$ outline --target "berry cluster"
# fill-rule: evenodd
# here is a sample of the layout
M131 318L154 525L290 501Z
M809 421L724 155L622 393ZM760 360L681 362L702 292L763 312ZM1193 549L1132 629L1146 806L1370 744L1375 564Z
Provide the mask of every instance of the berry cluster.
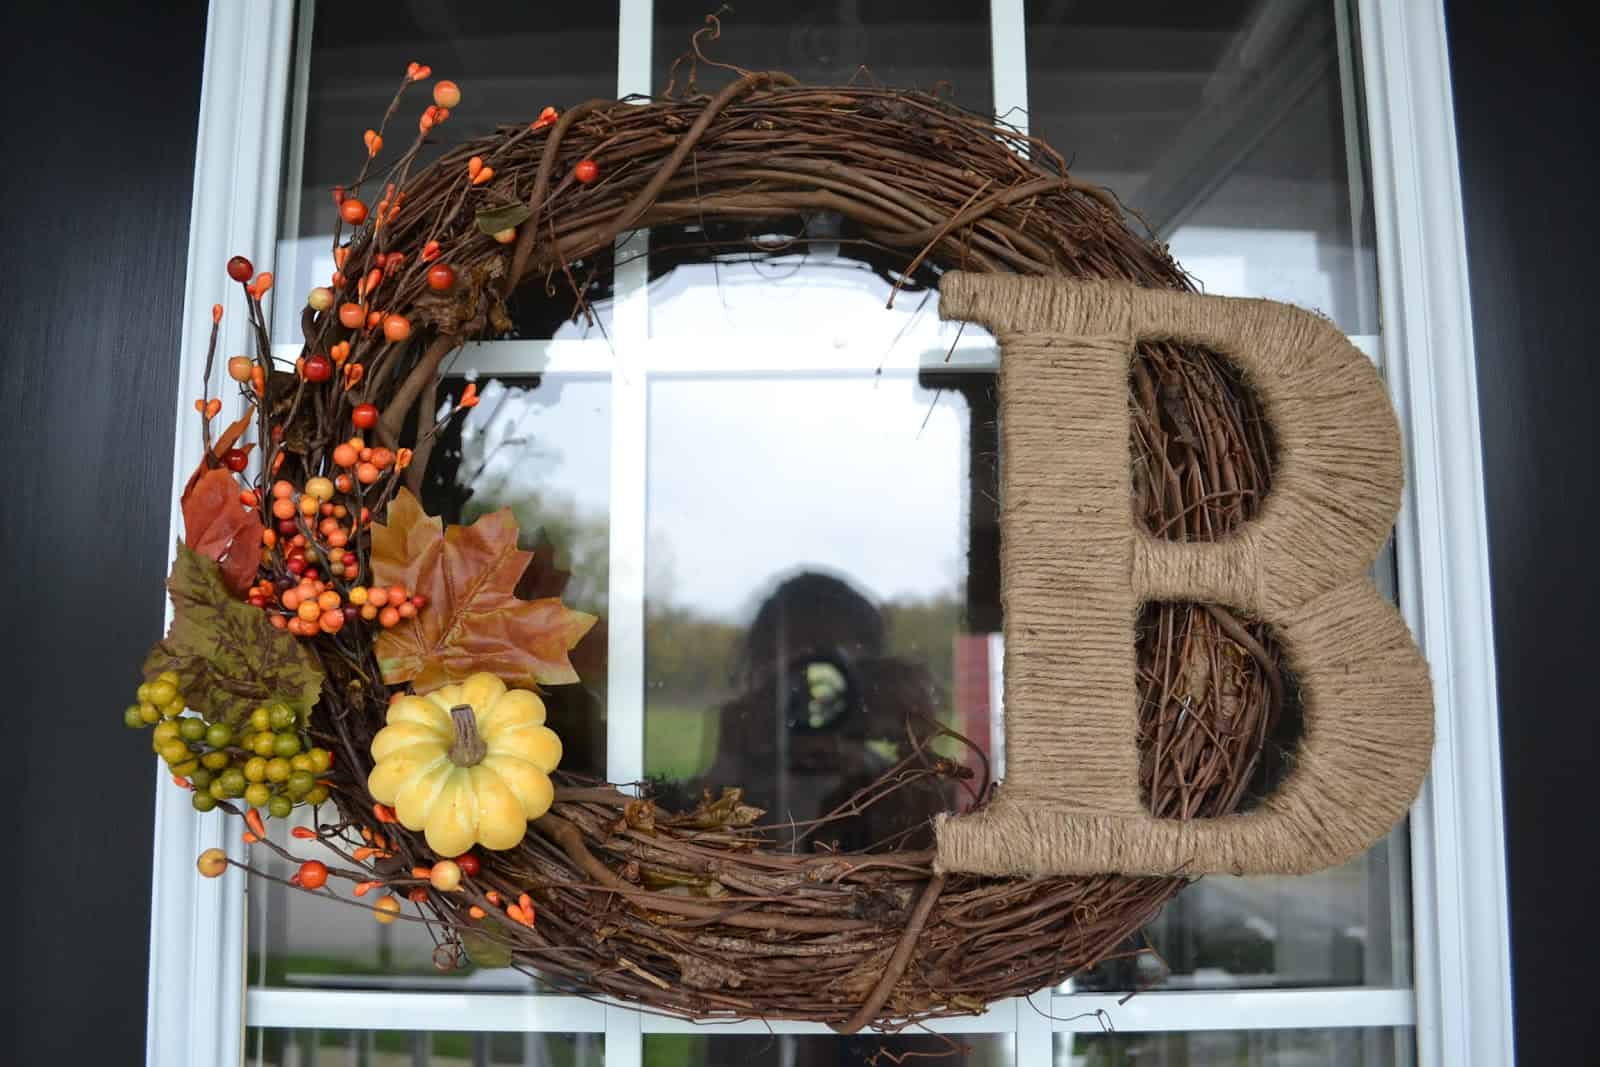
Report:
M426 597L399 586L361 585L362 564L351 543L372 518L365 506L355 513L334 497L352 492L351 475L340 473L336 478L312 477L299 489L284 479L273 483L270 512L277 525L263 532L263 565L269 571L282 571L278 577L263 577L246 591L247 603L268 611L273 625L303 638L336 633L359 618L389 629L427 605ZM397 460L386 448L369 448L357 437L334 449L334 462L341 467L357 467L356 477L368 485Z
M263 808L276 817L287 818L297 803L320 804L328 798L329 788L317 778L333 765L330 751L307 744L298 730L298 716L287 704L277 703L255 708L242 734L227 722L209 721L199 714L186 715L177 673L169 671L138 687L138 703L125 710L124 723L135 730L153 724L152 749L167 763L177 783L192 791L192 805L201 812L212 810L219 801L241 798L252 808Z

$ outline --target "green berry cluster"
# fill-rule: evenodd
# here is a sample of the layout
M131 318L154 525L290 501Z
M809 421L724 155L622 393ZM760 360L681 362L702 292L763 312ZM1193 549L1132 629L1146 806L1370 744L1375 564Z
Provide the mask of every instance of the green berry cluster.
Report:
M138 688L138 703L125 710L124 724L136 730L155 723L151 748L166 761L174 775L192 788L192 805L201 812L212 810L219 801L237 798L276 817L287 818L298 803L320 804L328 798L328 788L316 780L331 767L332 757L327 750L307 745L297 728L299 718L291 706L277 702L255 708L242 733L226 722L212 722L197 714L186 715L176 673L168 671Z

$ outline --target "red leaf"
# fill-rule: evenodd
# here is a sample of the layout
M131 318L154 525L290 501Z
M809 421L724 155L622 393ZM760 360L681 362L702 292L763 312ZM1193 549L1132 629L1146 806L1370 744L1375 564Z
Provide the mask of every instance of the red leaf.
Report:
M182 500L185 528L185 544L196 553L217 561L225 584L234 594L242 594L251 584L259 568L262 527L254 511L240 506L238 482L227 470L213 469L196 478Z

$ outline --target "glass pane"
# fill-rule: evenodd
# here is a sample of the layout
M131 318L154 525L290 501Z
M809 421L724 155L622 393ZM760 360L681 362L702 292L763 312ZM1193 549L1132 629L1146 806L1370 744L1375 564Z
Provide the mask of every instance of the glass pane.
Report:
M1223 0L1206 4L1176 4L1157 0L1072 5L1032 0L1026 3L1030 130L1068 158L1077 177L1107 186L1144 219L1207 292L1279 299L1320 310L1350 333L1376 333L1377 317L1371 207L1352 33L1336 21L1336 5L1328 0Z
M988 582L969 583L967 494L972 400L957 391L928 389L909 373L820 377L803 375L659 380L650 389L645 718L647 773L680 783L690 799L704 788L742 786L749 801L786 820L819 818L901 758L907 715L938 720L986 747L989 733L987 640L972 626L991 626L998 613L996 591ZM916 823L955 798L919 797L884 817ZM883 825L831 828L827 837L856 848L884 835ZM969 389L979 404L993 403L986 386Z
M964 345L993 346L984 330L938 322L935 274L925 267L894 290L911 254L872 248L862 226L825 211L753 222L712 219L651 231L649 323L653 336L735 336L753 330L818 341L836 356L849 349L853 365L878 366L892 355L903 366L915 356L932 363L943 358L959 335ZM964 106L987 114L993 110L988 5L942 0L931 2L805 3L743 6L723 17L721 40L702 43L707 54L748 69L779 69L811 84L841 84L853 80L939 91ZM658 88L667 86L672 67L711 8L697 0L662 0L655 4L655 63ZM731 77L729 70L699 65L697 87L715 92ZM679 67L678 89L684 89L689 66Z
M1126 1033L1056 1034L1054 1067L1400 1067L1414 1062L1414 1032L1410 1029L1351 1029L1316 1030L1200 1031L1177 1033Z
M297 66L290 73L289 112L273 322L274 340L299 343L303 296L333 273L331 245L336 209L330 190L353 182L365 157L362 132L379 124L410 61L431 64L437 78L455 79L463 88L463 103L436 133L412 173L449 147L492 132L499 124L529 123L546 104L562 109L591 98L615 96L619 6L616 0L564 6L556 19L541 5L505 0L467 4L386 6L382 18L362 20L357 31L346 8L322 2L311 8L309 40L296 41ZM534 338L601 335L584 321L567 322L574 302L566 292L546 297L542 286L529 286L510 303L518 336ZM385 167L409 145L418 113L431 101L426 84L408 91L385 139L390 143L377 162ZM609 314L611 267L609 253L595 263L575 265L574 277L585 278L592 267L598 271L588 294L602 322Z
M989 5L957 0L795 0L784 4L741 4L723 8L720 40L701 39L701 49L709 59L751 70L779 70L811 85L874 84L936 92L966 108L988 114L993 108ZM700 0L654 0L654 80L657 91L666 91L677 63L676 96L690 92L692 36L706 25L706 15L719 9ZM694 89L713 94L735 76L731 70L701 62L694 74Z
M560 592L574 607L604 617L608 567L610 392L606 377L549 375L479 381L481 401L462 418L449 420L434 449L422 495L426 509L451 521L468 521L500 507L510 507L522 528L522 548L538 551L522 592L530 597ZM535 990L535 980L514 970L438 972L433 964L434 943L423 925L409 921L380 926L364 912L324 896L258 880L250 893L250 982L265 986L471 990ZM590 631L571 654L582 683L544 688L550 723L563 736L563 768L604 778L606 743L606 637L603 621ZM289 838L282 820L269 820L269 833L301 858L316 858L317 846ZM288 878L292 866L262 848L252 858L270 874ZM447 380L440 398L440 414L450 411L464 381ZM349 883L329 882L340 897L351 900Z
M644 1067L853 1067L857 1065L934 1063L954 1067L1008 1067L1013 1061L1013 1038L1009 1035L867 1035L849 1037L776 1035L647 1035L644 1040Z
M1403 826L1362 856L1334 870L1290 878L1207 876L1184 890L1125 952L1073 980L1067 988L1076 991L1109 991L1326 986L1405 986L1410 982L1407 847Z
M245 1064L249 1067L423 1067L602 1067L604 1060L604 1035L596 1034L436 1032L251 1028L247 1031Z

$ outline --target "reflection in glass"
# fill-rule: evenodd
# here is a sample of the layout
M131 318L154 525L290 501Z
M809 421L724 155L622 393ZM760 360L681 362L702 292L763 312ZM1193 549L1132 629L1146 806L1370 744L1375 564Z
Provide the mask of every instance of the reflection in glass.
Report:
M1398 1067L1412 1062L1413 1031L1406 1029L1350 1029L1319 1030L1211 1031L1144 1033L1056 1034L1054 1067Z
M331 247L336 208L330 191L355 179L365 156L360 132L379 124L410 61L431 64L436 78L453 79L463 87L463 102L451 119L433 133L412 173L452 146L492 132L498 125L528 123L548 104L562 110L584 100L615 95L618 18L617 0L565 6L556 20L542 6L501 0L469 4L386 5L382 19L368 19L353 33L348 10L333 4L308 4L310 41L297 41L297 54L307 56L304 68L291 71L289 141L286 150L273 328L275 342L299 342L303 295L313 286L326 284L333 270ZM512 299L510 309L519 337L585 336L591 329L585 322L567 323L574 301L566 291L546 299L541 285ZM398 157L415 133L416 117L431 100L425 85L410 89L390 127L381 166ZM598 270L586 293L603 320L609 313L611 269L609 252L592 264L574 264L574 277L585 278L590 267Z
M957 703L961 670L987 671L981 657L965 664L958 655L968 620L964 566L967 429L960 395L923 388L910 374L878 376L697 378L660 380L651 386L646 637L646 771L680 785L680 799L734 785L779 820L802 822L823 816L902 757L908 716L951 724L986 744L988 723L972 730ZM827 830L826 838L848 849L914 826L955 798L929 796Z
M1013 1061L1013 1038L1009 1035L868 1034L845 1037L826 1035L659 1035L645 1035L643 1060L646 1067L852 1067L873 1065L934 1063L951 1067L1008 1067Z
M1350 27L1338 24L1337 6L1322 0L1227 0L1205 4L1133 3L1070 5L1031 0L1026 4L1030 129L1069 159L1076 177L1109 187L1165 241L1180 262L1208 292L1280 299L1324 312L1349 333L1377 332L1375 266L1359 85Z
M247 1032L245 1063L250 1067L342 1067L347 1064L369 1067L604 1067L604 1035L595 1034L437 1032L250 1028Z
M1410 983L1405 831L1403 826L1362 856L1333 870L1290 878L1209 876L1189 886L1171 902L1124 954L1074 979L1068 988L1075 991L1299 987L1314 986L1402 986Z

